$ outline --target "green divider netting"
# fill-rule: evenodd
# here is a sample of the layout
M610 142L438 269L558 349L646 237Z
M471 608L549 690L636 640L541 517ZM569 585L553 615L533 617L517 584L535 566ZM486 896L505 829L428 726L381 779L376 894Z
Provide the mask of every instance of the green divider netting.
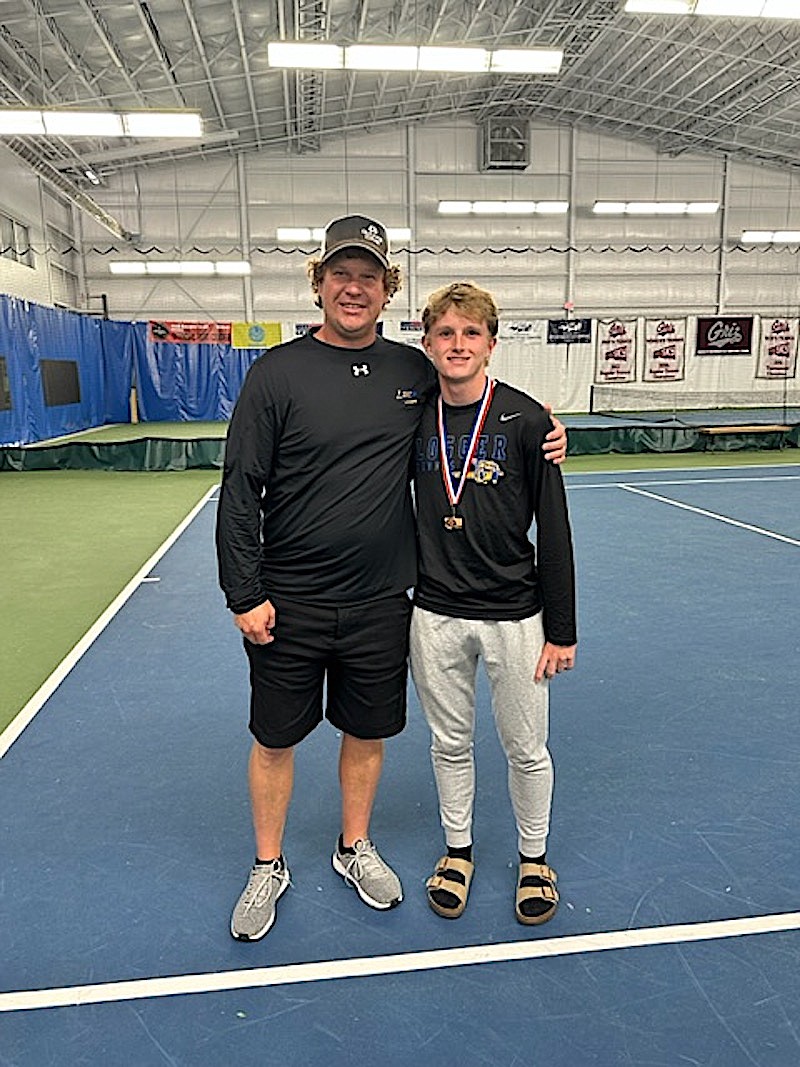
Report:
M194 469L222 469L225 441L221 437L192 439L146 438L121 442L95 443L76 441L46 446L0 448L0 471L86 470L141 471L180 471ZM616 427L605 429L569 428L569 455L702 452L725 452L745 450L772 450L800 446L800 424L786 430L752 431L748 429L711 433L695 428L653 427Z

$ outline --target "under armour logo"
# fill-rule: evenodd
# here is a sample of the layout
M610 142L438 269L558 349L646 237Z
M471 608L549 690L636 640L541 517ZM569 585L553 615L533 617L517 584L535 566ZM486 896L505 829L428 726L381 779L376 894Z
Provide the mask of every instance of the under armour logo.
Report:
M361 364L352 364L351 369L353 376L357 377L361 375L370 375L370 369L369 364L363 363Z

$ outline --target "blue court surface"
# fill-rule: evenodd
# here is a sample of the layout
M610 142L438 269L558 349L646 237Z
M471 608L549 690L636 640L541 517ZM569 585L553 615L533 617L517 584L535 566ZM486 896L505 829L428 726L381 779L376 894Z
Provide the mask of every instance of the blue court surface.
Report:
M552 922L534 929L514 921L515 841L502 758L482 681L477 744L476 872L468 909L456 922L429 911L422 886L442 848L426 729L412 694L408 730L390 743L373 825L373 837L403 878L406 900L390 913L373 912L331 871L330 856L339 828L335 732L325 724L301 747L285 851L294 878L272 931L258 944L237 944L228 933L229 916L253 857L245 772L248 749L246 660L215 582L213 494L102 628L23 732L0 747L0 900L0 1063L2 1067L412 1063L568 1067L792 1067L800 1063L800 626L800 466L567 475L578 565L580 642L577 669L552 684L551 742L557 773L549 862L560 872L561 906Z

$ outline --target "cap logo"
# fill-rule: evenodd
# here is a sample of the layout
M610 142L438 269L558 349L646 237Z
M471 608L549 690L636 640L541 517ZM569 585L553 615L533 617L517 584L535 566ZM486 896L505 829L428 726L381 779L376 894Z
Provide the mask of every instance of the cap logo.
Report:
M383 247L383 238L377 227L372 224L362 228L360 232L364 239L380 247Z

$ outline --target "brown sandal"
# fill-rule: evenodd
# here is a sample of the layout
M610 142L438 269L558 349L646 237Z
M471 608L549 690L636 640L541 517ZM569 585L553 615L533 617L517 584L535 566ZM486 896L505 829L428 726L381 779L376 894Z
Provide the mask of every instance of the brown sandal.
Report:
M458 918L463 912L467 902L469 890L474 871L474 865L471 861L444 855L437 863L434 873L426 882L427 899L430 906L438 915L451 919ZM432 896L431 891L442 890L451 894L457 899L458 903L451 908L438 903Z
M559 895L556 888L557 874L553 869L545 864L538 864L524 861L520 866L516 893L515 912L518 922L527 925L536 925L548 921L555 913L559 900ZM537 900L545 902L549 905L546 910L538 914L527 914L521 910L521 904L529 900Z

